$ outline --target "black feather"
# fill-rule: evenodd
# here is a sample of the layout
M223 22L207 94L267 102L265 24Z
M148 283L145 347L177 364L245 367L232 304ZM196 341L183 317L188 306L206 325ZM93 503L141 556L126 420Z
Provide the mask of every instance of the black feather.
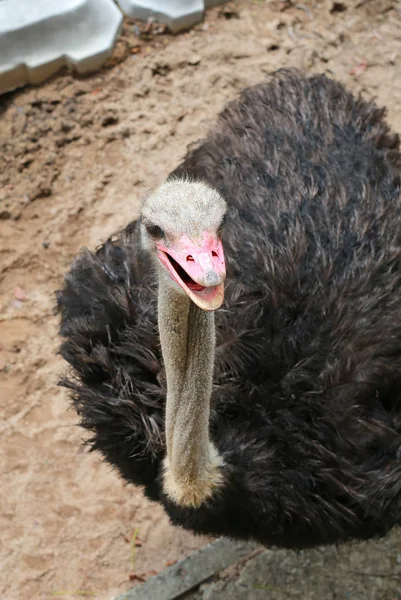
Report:
M228 267L225 306L216 313L217 339L215 375L212 403L211 435L225 462L225 486L216 498L197 509L182 509L168 501L161 488L161 462L165 454L164 431L165 378L157 329L156 284L149 259L140 249L137 224L133 223L116 240L107 242L95 255L85 250L74 264L57 299L61 316L62 354L72 367L72 375L62 383L69 387L83 426L92 432L92 444L128 481L144 486L148 497L163 503L174 524L202 533L255 539L264 544L299 548L383 535L401 521L401 160L398 137L391 133L384 120L385 113L370 102L352 96L339 84L323 76L305 78L294 71L276 73L269 82L248 89L226 107L207 139L195 145L172 175L201 179L217 189L230 205L222 236Z

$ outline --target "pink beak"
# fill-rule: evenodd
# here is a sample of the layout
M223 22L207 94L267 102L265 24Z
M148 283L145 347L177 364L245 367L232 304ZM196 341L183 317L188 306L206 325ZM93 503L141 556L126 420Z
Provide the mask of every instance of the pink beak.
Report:
M166 245L162 242L157 243L158 255L162 263L168 270L172 278L188 295L194 303L204 310L214 310L220 307L224 299L224 282L226 274L223 248L221 241L206 231L202 240L194 242L184 235L174 244Z

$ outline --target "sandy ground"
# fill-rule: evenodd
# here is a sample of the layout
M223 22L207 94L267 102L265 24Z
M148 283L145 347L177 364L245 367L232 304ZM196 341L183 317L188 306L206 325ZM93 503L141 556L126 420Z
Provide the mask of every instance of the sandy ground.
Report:
M127 22L107 69L83 80L64 73L43 85L0 97L0 385L1 393L0 416L0 598L110 598L206 542L202 539L171 527L159 507L146 502L137 488L127 486L94 455L90 455L81 447L82 431L75 426L77 418L69 408L67 394L55 384L64 367L58 355L57 320L53 314L53 294L70 262L82 245L93 247L137 215L140 197L174 168L185 153L186 146L204 134L223 105L242 88L262 80L270 71L282 66L296 66L315 72L327 71L347 84L350 89L375 96L379 104L387 105L390 124L401 133L401 3L390 0L329 2L241 1L208 11L206 21L187 33L172 37L159 27L146 28Z

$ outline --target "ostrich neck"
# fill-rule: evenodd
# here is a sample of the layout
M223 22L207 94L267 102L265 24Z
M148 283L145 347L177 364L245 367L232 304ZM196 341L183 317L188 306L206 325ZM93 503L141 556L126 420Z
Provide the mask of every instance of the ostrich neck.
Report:
M219 478L215 471L220 461L216 459L217 454L209 439L209 420L214 360L215 342L214 313L200 310L187 296L175 291L161 279L159 287L159 304L158 309L159 331L167 381L166 430L167 457L165 464L165 474L164 485L166 493L179 504L197 506L212 494L211 490Z

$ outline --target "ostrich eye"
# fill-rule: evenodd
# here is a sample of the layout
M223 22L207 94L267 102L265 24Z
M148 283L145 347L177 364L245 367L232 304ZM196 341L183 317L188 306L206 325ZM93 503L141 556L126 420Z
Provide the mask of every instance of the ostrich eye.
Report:
M146 223L145 226L147 232L152 238L157 239L161 239L164 235L164 231L157 225L150 223Z

